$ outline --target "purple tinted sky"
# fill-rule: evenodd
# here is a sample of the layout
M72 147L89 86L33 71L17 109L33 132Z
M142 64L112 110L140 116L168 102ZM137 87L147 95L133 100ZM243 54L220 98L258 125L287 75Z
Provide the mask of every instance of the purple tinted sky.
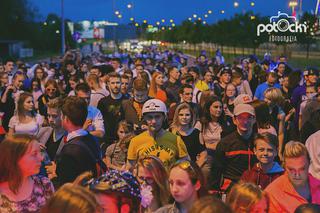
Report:
M212 10L212 14L207 18L207 22L211 23L221 19L228 18L236 13L240 13L251 10L262 15L272 16L277 14L278 11L289 13L291 11L288 6L289 0L236 0L239 4L238 8L233 7L234 0L64 0L65 10L65 17L71 19L72 21L87 20L97 20L118 21L120 20L113 15L113 1L116 10L119 10L123 16L120 23L128 23L130 17L133 17L140 22L145 19L150 23L154 24L164 18L167 24L169 19L173 19L175 23L179 23L195 14L203 16L208 10ZM39 12L42 16L41 21L45 18L48 13L55 13L60 15L61 7L61 0L28 0L32 5L38 8ZM317 0L302 0L303 4L302 11L310 11L315 9L316 3ZM129 10L126 5L130 3L134 6ZM251 2L255 3L254 7L249 6ZM225 10L224 14L219 13L221 10Z

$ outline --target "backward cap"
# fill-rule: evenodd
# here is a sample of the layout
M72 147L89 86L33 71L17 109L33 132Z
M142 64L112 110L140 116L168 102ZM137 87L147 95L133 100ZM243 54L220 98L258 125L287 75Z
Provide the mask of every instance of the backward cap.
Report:
M146 101L143 106L142 111L143 116L145 113L156 112L161 112L166 114L167 113L167 109L165 103L158 99L151 99L147 101Z

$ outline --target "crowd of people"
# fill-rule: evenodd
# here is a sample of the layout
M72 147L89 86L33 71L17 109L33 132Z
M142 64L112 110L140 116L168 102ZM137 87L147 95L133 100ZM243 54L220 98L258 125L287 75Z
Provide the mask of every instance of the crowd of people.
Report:
M219 50L211 59L204 50L195 59L178 51L161 49L154 47L146 47L141 53L116 53L108 56L97 52L83 57L79 50L67 51L63 57L30 65L20 60L5 59L0 65L0 200L0 212L85 213L105 212L158 213L199 213L291 212L299 213L320 212L320 144L316 144L320 138L320 81L316 67L308 67L303 70L295 69L286 56L271 57L267 54L261 61L254 55L236 58L231 64L226 64Z

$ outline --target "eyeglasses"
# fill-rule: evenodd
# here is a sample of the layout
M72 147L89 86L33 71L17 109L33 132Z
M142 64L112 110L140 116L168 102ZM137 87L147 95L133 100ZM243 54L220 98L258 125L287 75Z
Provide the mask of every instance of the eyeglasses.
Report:
M153 183L155 182L154 179L152 177L148 177L138 176L138 180L139 178L140 182L143 182L149 185L155 184Z

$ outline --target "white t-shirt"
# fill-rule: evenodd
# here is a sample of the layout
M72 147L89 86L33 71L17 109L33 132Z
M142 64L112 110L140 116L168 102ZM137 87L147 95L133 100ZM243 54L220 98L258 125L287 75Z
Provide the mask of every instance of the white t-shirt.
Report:
M28 123L21 123L17 115L15 115L10 119L9 124L8 126L14 130L15 134L24 134L37 135L38 132L44 121L43 117L39 114L36 114L35 118L31 121Z

